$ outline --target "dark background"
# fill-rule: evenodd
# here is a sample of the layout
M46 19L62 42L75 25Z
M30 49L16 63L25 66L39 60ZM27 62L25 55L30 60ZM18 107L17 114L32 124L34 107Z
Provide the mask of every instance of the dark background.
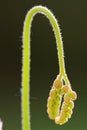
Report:
M77 91L78 98L75 104L74 112L71 119L66 124L61 126L55 125L54 121L49 120L48 116L46 112L46 104L49 91L53 82L57 75L59 70L58 66L57 55L55 40L54 35L52 29L49 24L49 21L44 16L40 14L36 15L32 24L31 41L31 52L32 50L31 59L31 105L31 130L86 130L87 128L87 86L87 29L87 1L85 0L45 0L19 0L21 1L13 0L8 1L4 0L0 2L0 116L4 123L4 130L21 130L21 107L20 92L21 84L22 52L22 36L23 24L26 14L29 9L35 5L40 5L47 6L52 11L59 22L61 30L64 43L65 60L66 66L66 71L71 82L73 90Z

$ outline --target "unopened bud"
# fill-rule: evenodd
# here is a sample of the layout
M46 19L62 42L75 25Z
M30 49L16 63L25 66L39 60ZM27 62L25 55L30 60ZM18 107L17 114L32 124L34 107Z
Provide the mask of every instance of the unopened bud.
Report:
M69 86L68 85L64 85L62 89L61 90L61 94L64 94L68 92L69 88Z
M56 89L52 88L54 89L51 89L50 93L50 97L55 98L57 94L57 93Z
M77 95L75 91L72 91L71 95L71 99L74 100L78 99L77 98Z
M69 103L70 101L70 96L66 95L64 97L64 102Z
M58 76L55 80L53 84L53 86L57 89L62 87L62 81L60 77Z

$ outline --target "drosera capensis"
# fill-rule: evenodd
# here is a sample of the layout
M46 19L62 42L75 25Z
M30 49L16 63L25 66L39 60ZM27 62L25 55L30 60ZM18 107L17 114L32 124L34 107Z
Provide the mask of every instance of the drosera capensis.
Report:
M46 16L49 20L54 32L54 35L56 39L56 43L57 51L59 62L59 73L53 84L53 86L51 90L50 91L49 96L47 100L47 111L49 118L54 120L56 124L60 124L61 125L67 122L70 117L71 119L71 116L73 112L74 104L74 100L76 100L77 96L76 92L73 91L71 87L71 85L66 73L65 68L64 55L63 48L63 44L59 27L58 23L55 17L52 13L47 7L40 6L36 6L29 10L27 14L24 22L23 35L23 48L22 73L22 94L21 98L22 102L21 101L22 115L22 129L25 130L30 130L30 102L29 98L30 88L30 50L31 52L30 45L30 41L31 29L32 21L34 17L37 13L40 13ZM63 103L62 101L63 98Z
M77 96L76 92L72 90L71 85L66 73L65 68L64 55L62 38L61 37L60 29L57 21L55 17L51 11L46 7L44 7L40 5L41 6L35 6L28 11L26 16L25 18L23 30L23 47L22 69L22 79L21 86L22 84L21 105L22 123L22 130L31 130L30 123L30 59L31 50L30 43L31 29L32 21L34 17L37 13L40 13L44 15L48 18L53 29L56 40L57 53L59 61L59 73L57 76L57 77L53 83L53 85L49 93L49 96L47 100L47 111L49 118L55 121L55 123L61 125L67 122L70 117L71 119L71 116L73 112L74 104L74 100L76 100ZM0 119L1 127L2 129L2 122Z

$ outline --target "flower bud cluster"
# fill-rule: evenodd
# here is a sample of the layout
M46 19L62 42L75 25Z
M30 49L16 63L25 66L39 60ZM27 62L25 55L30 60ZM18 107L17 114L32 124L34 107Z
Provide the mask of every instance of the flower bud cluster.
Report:
M49 96L47 102L47 112L49 116L50 119L55 119L57 116L58 115L61 102L61 94L62 82L60 78L61 77L56 77L58 78L54 81L52 89L50 91Z
M76 93L72 91L73 92L68 92L66 95L65 93L64 100L61 110L59 114L55 119L55 123L58 124L62 125L63 124L67 122L70 117L71 119L71 116L73 112L74 104L73 100L77 99L76 98Z
M70 117L71 119L72 112L73 114L74 102L72 101L76 100L77 96L75 91L72 91L71 87L67 85L63 85L63 82L61 76L58 75L55 81L54 81L52 89L50 91L47 103L47 112L49 116L50 119L54 119L56 124L60 124L61 125L67 122ZM62 101L63 98L63 103Z

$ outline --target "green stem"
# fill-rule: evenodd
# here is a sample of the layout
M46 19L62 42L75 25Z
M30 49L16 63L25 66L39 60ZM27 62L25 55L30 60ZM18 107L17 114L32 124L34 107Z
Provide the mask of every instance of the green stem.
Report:
M25 130L30 130L30 102L29 98L30 88L30 39L31 25L33 18L34 15L38 13L41 13L45 15L49 20L53 28L56 40L57 50L59 61L59 65L60 75L63 76L65 75L65 67L64 62L63 47L62 40L61 36L60 31L57 20L56 19L53 14L52 14L50 10L49 10L45 7L40 6L36 6L34 7L27 13L24 24L23 33L23 56L22 65L23 63L22 68L22 94L21 98L22 102L21 106L22 108L22 129ZM66 75L65 78L66 82L68 82L67 77Z

